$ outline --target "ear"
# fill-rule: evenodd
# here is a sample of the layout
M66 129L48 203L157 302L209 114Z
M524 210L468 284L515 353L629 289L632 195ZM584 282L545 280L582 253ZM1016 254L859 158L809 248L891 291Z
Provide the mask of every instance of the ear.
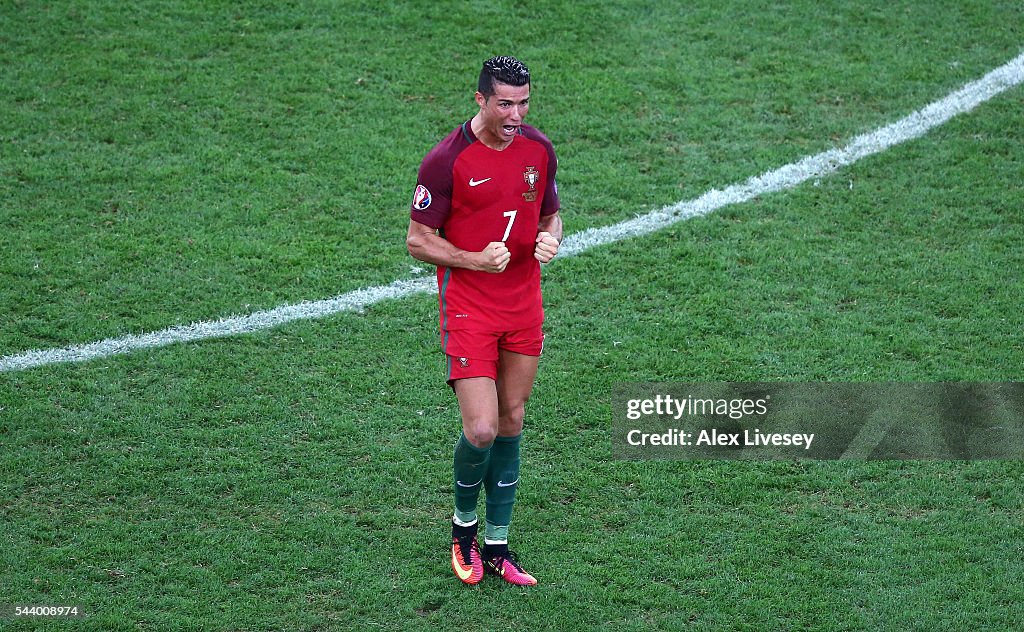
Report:
M481 93L478 90L475 94L475 100L478 105L481 109L484 109L487 101L486 97Z

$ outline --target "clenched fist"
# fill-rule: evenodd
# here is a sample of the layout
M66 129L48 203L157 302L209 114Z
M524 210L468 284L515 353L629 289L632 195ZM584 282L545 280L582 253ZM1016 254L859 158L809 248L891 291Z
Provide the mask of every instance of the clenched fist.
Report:
M542 231L537 234L534 257L542 263L547 263L556 255L559 248L559 241L554 238L550 233Z
M503 242L491 242L479 253L480 270L491 273L500 273L506 268L510 259L510 253Z

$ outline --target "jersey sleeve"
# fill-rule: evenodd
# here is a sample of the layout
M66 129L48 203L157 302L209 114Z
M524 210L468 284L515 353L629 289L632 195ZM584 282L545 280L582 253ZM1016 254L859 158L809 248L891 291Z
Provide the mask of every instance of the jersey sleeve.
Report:
M524 126L527 136L541 143L547 152L548 158L548 174L542 205L540 211L540 216L552 215L560 210L560 200L559 200L556 180L557 164L557 159L553 145L549 139L541 132L535 128Z
M556 181L557 159L549 142L548 146L549 160L549 176L542 205L540 212L541 216L552 215L560 210L560 201L558 197L557 183Z
M471 144L463 131L464 125L455 129L428 153L421 164L411 206L411 219L436 229L442 227L447 220L452 208L453 185L453 170L457 156Z
M434 149L424 159L420 167L411 205L410 215L412 220L434 228L440 228L446 220L451 210L452 184L452 178L451 163L444 154Z

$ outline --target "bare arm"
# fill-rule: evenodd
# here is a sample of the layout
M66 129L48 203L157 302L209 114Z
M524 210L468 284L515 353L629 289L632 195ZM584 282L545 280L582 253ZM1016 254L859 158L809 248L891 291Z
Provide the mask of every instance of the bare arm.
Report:
M473 252L460 249L438 235L433 227L410 220L406 243L409 253L416 259L438 266L462 268L493 273L500 273L505 269L510 258L509 251L502 242L491 242L481 252Z
M556 255L561 241L563 237L563 225L559 212L541 217L538 226L538 232L536 240L535 253L535 257L542 263L547 263Z

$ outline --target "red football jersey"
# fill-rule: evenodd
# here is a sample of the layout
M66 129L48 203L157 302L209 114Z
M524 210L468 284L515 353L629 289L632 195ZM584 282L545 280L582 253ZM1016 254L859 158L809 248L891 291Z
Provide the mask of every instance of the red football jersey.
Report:
M461 250L480 252L491 242L504 242L510 253L510 260L504 271L496 274L439 266L437 272L439 288L440 320L442 330L469 329L491 331L510 331L535 326L543 321L539 263L533 255L540 216L556 213L559 207L555 177L557 163L551 142L535 128L523 124L511 144L501 151L490 148L477 139L467 121L451 133L428 153L421 165L410 217L420 223L439 229L439 234Z

